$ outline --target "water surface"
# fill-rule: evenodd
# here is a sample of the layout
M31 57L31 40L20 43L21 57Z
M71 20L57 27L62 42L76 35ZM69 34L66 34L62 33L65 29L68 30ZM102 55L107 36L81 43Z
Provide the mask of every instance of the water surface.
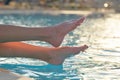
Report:
M69 33L65 38L61 46L79 46L84 44L88 44L89 45L89 49L85 52L77 55L73 57L67 58L63 64L58 66L48 64L42 61L33 59L19 58L1 58L0 65L0 67L13 71L20 74L34 78L36 80L120 80L120 31L120 14L105 14L104 16L94 15L87 17L86 21L79 27L75 30L74 31ZM63 15L65 14L58 15L38 14L10 14L4 15L6 14L1 14L0 17L0 23L3 24L10 24L23 26L30 27L42 27L51 26L62 22L68 20L76 19L82 16L74 15ZM27 41L26 43L32 44L33 45L46 46L51 47L51 45L47 43L39 41Z

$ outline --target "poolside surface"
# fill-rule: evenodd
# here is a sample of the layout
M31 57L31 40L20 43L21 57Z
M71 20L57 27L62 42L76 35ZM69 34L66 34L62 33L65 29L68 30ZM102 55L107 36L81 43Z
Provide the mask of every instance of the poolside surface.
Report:
M0 71L0 80L33 80L33 79L26 77L24 77L20 75L7 70L1 68Z
M29 10L28 8L28 10L20 9L13 9L9 10L11 9L5 9L7 10L2 9L1 11L0 9L0 14L15 14L13 13L22 14L30 14L39 13L48 14L55 15L66 14L70 15L69 14L79 15L83 15L86 16L95 12L97 11L93 10L55 10L53 9L54 10L51 9L49 10L47 9L48 10L44 9L36 10L38 9L33 10ZM108 11L102 10L97 12L102 13L106 13L113 12L111 13L115 12L111 10Z

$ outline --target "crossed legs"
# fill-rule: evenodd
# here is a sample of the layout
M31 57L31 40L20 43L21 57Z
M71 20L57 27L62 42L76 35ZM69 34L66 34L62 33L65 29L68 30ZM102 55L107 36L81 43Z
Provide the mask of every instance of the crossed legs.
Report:
M62 42L64 38L65 35L69 32L73 30L79 25L83 22L84 18L82 18L80 19L71 21L62 23L52 27L38 28L26 28L14 26L9 26L1 25L0 30L0 56L7 57L24 57L35 58L40 59L47 62L51 64L56 64L54 65L62 64L66 58L67 57L71 55L73 55L77 54L81 51L83 51L87 49L89 47L85 45L78 47L58 47ZM36 46L31 45L19 42L17 41L24 41L27 40L38 40L45 41L49 43L54 46L55 46L55 48L51 48ZM18 42L15 42L16 41Z

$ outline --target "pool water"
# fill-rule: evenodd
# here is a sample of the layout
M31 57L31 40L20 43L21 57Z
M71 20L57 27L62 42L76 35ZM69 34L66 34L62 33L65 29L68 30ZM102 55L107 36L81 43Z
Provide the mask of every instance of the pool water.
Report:
M85 52L79 54L73 57L71 57L67 58L63 64L58 66L52 65L42 61L36 59L20 58L1 58L0 61L0 67L3 68L7 69L25 76L28 76L35 79L36 80L120 80L120 30L120 14L115 13L113 14L104 14L104 16L95 15L89 16L87 17L85 22L79 27L75 30L67 35L66 36L61 46L79 46L85 44L89 45L89 49ZM51 26L62 22L68 20L76 19L82 16L78 15L68 15L62 14L58 15L40 14L0 14L0 24L10 24L23 26L30 27L42 27ZM25 43L31 44L33 45L46 46L51 47L51 45L47 43L39 41L26 41Z

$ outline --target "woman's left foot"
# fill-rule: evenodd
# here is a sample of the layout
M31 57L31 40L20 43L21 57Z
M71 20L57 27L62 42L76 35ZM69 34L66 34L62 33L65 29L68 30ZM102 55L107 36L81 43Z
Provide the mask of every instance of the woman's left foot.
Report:
M63 40L65 35L76 28L77 28L78 24L79 25L84 21L85 17L82 17L82 18L75 20L74 20L67 22L62 23L51 28L54 30L50 31L53 33L49 35L51 35L51 37L45 40L47 42L51 44L55 47L61 46L59 45L61 44Z

